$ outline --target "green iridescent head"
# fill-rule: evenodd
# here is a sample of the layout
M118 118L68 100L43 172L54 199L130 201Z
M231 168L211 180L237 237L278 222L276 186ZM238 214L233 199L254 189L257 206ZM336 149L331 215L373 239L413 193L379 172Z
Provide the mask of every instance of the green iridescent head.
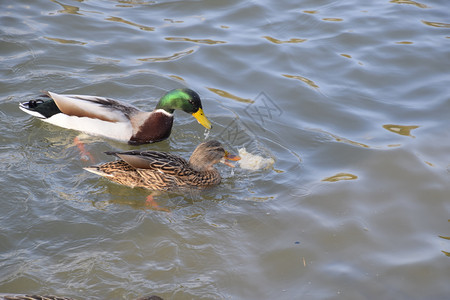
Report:
M192 114L196 118L199 123L208 129L212 128L210 121L206 117L203 112L201 100L198 94L194 91L186 88L187 89L175 89L168 92L161 98L155 109L162 109L172 114L174 110L178 109L186 112Z

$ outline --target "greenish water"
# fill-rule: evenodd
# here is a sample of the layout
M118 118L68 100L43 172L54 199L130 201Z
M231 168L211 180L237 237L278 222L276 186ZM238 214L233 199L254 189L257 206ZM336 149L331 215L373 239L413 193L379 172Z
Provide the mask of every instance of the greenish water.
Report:
M153 293L167 299L445 299L449 296L450 208L450 17L446 1L255 1L106 1L41 0L0 3L0 171L0 293L34 293L63 295L81 299L132 299ZM92 162L83 161L73 139L80 134L35 120L18 109L18 103L36 97L42 90L104 96L128 102L144 110L151 110L165 90L186 86L200 93L206 114L214 126L209 134L189 115L177 111L171 138L161 143L136 147L97 138L83 138L96 163L111 160L103 151L133 149L149 149L174 152L186 158L205 137L218 139L235 152L244 146L249 152L276 159L272 169L253 171L219 166L223 179L221 185L199 194L161 194L156 201L170 212L148 210L144 204L148 191L116 185L82 170Z

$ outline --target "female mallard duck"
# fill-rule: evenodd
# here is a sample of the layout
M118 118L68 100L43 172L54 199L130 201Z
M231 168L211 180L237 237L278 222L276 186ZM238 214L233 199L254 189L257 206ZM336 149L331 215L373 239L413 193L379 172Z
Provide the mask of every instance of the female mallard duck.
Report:
M166 139L170 136L173 120L173 113L175 109L182 110L193 115L201 125L209 129L211 128L211 124L204 114L200 98L197 93L189 89L177 89L167 92L160 100L153 112L143 112L133 106L110 99L101 97L77 95L61 95L47 91L43 99L31 100L20 104L19 108L29 114L55 125L84 132L88 134L102 136L131 144L140 144L156 142Z
M239 157L229 154L218 141L209 141L200 144L194 151L190 157L189 162L178 156L164 152L148 151L108 152L106 154L118 156L121 159L103 164L86 168L86 170L107 178L117 183L132 187L141 187L157 191L170 191L182 188L200 187L201 188L216 185L220 183L221 179L220 173L215 169L213 165L220 162L232 167L234 166L224 160L239 160Z

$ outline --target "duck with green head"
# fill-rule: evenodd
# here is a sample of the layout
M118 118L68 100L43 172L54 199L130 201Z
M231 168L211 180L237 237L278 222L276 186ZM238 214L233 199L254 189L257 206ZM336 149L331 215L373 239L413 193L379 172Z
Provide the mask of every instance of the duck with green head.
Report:
M20 103L19 108L29 114L39 118L46 122L65 128L76 130L92 135L101 136L131 144L141 144L157 142L166 139L170 136L173 123L173 114L176 109L181 110L193 115L201 125L208 129L212 127L210 122L204 114L200 97L194 90L186 89L175 89L168 92L160 99L155 109L151 112L144 112L131 105L107 98L94 96L76 95L64 95L48 92L40 98Z

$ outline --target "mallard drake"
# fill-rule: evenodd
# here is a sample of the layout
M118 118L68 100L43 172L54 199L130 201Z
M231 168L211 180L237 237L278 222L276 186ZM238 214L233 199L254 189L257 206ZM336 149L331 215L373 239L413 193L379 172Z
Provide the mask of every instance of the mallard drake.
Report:
M166 139L170 136L173 120L173 113L177 108L193 115L199 123L211 130L211 124L204 114L200 97L195 91L188 89L175 89L166 93L159 101L155 109L151 112L144 112L130 105L107 98L94 96L76 95L64 95L48 92L40 98L18 104L19 108L25 112L57 126L80 131L91 135L102 136L131 144L142 144L156 142Z
M220 142L214 140L201 143L194 151L188 161L178 156L166 152L146 151L106 152L107 154L116 156L121 159L95 166L85 168L86 170L109 179L110 180L120 184L132 187L141 187L156 191L171 191L179 189L197 187L202 188L219 184L221 180L220 172L212 165L221 162L232 167L234 166L225 160L239 160L240 158L225 151Z

